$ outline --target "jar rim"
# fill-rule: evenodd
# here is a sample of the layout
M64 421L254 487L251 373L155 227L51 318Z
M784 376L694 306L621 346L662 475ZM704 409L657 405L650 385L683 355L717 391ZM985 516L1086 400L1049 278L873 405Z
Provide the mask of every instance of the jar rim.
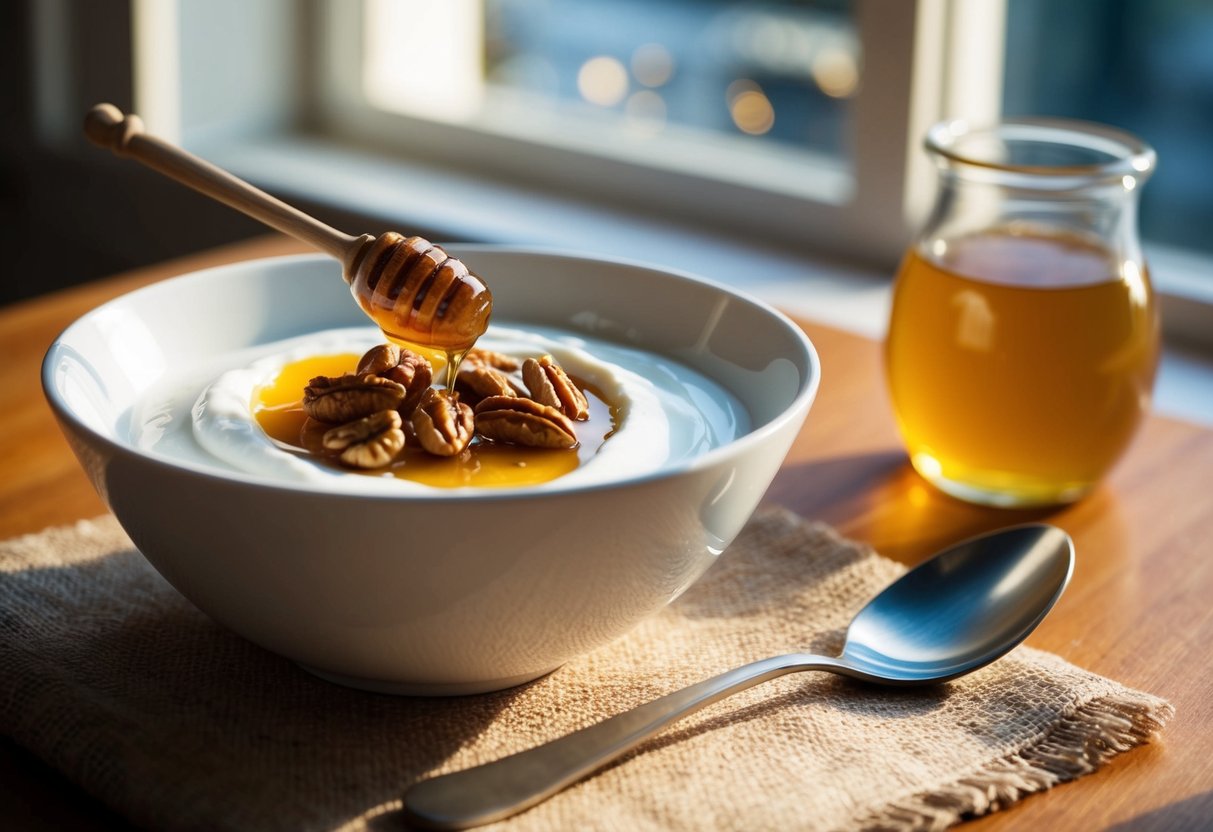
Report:
M1097 180L1148 177L1156 164L1156 153L1150 145L1127 131L1097 123L1070 119L1036 117L1008 119L987 125L973 125L962 119L942 121L932 126L926 134L924 145L929 152L959 165L987 171L1046 178Z

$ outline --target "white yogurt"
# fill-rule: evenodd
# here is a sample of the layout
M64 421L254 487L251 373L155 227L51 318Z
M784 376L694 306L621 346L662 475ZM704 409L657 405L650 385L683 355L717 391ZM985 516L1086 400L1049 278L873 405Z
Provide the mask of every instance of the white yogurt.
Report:
M276 481L316 484L353 493L398 493L448 491L387 475L375 476L343 471L278 447L262 430L251 412L255 388L272 380L285 365L312 356L343 353L361 354L383 340L377 329L364 327L327 331L286 340L207 361L151 388L132 414L133 441L140 449L197 465L250 474ZM525 331L493 325L476 345L520 358L551 354L569 373L598 388L620 414L619 425L594 456L573 471L554 480L525 488L541 490L577 484L600 483L641 475L693 457L748 432L751 419L735 397L710 379L676 362L648 353L553 329L533 328Z

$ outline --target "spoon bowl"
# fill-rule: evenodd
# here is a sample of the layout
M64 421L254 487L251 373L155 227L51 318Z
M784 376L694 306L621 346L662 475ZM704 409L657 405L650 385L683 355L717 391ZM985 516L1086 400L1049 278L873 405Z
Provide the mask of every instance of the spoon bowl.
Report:
M819 669L874 683L903 686L939 683L970 673L996 660L1024 640L1053 608L1071 578L1074 559L1073 542L1063 530L1044 524L1024 524L958 542L915 567L873 598L852 620L839 657L792 654L757 661L683 689L543 745L483 765L413 784L404 797L405 814L413 825L436 829L465 829L506 818L535 805L611 762L678 720L728 696L788 673Z
M966 674L999 658L1027 637L1049 612L1069 581L1073 565L1073 545L1065 531L1045 524L1026 524L957 543L914 568L873 598L851 621L840 660L853 677L886 684L922 684L942 682Z

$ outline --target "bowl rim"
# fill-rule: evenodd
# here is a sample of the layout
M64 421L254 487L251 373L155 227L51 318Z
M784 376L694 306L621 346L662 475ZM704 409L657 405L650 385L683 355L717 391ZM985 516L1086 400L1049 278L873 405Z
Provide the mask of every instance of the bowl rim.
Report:
M62 342L89 317L112 306L122 304L139 295L168 291L170 286L207 279L212 273L297 262L336 262L321 253L301 253L243 260L184 273L124 293L83 313L58 334L44 354L40 375L43 393L56 417L106 448L114 456L133 456L145 463L202 478L249 488L301 493L331 499L385 502L474 502L525 499L554 499L582 493L621 489L693 474L735 455L744 455L772 434L780 431L788 422L806 415L819 390L821 374L820 357L811 339L791 318L761 299L714 280L683 271L627 258L599 255L538 246L480 243L441 243L443 248L457 252L462 259L466 253L499 253L561 258L574 261L605 263L656 272L672 279L710 287L740 302L759 309L784 326L802 346L808 373L795 397L777 415L764 424L731 441L690 458L635 475L609 478L599 482L584 482L562 487L559 478L545 483L514 487L433 489L422 491L410 490L395 494L384 491L350 491L326 483L296 482L235 470L225 470L183 460L169 459L106 436L85 423L62 401L54 384L53 357Z

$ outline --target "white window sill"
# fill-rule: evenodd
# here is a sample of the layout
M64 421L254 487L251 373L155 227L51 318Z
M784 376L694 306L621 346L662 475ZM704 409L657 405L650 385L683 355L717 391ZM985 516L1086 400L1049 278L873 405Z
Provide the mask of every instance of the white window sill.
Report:
M882 338L888 311L890 273L764 245L720 231L633 215L608 205L600 206L366 152L322 140L292 136L258 140L246 136L237 142L194 144L191 149L234 173L287 198L300 198L367 216L381 217L392 227L452 241L460 240L540 246L645 262L696 274L746 291L794 315L874 338ZM1166 250L1150 253L1155 282L1164 298L1163 308L1166 319L1181 318L1187 335L1181 343L1166 345L1156 388L1155 407L1160 413L1213 426L1213 285L1207 262ZM349 234L383 229L348 228Z

